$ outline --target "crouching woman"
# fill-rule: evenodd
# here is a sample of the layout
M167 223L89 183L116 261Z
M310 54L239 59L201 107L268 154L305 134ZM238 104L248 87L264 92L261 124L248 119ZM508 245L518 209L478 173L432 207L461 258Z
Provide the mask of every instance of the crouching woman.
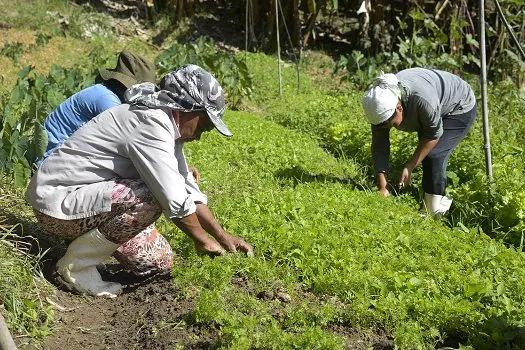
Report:
M63 281L78 292L98 296L115 297L123 288L118 283L103 281L96 266L112 255L128 270L138 275L170 271L172 265L172 250L165 238L152 225L162 212L193 240L197 250L210 255L220 255L230 252L243 251L251 256L253 248L241 239L227 233L215 219L207 204L207 198L200 190L187 166L183 151L183 143L200 139L201 134L215 129L225 136L232 136L223 119L225 104L222 88L212 75L196 65L186 65L168 74L162 79L158 87L151 83L133 85L126 93L127 103L107 110L91 120L77 131L43 162L31 180L25 196L34 210L37 220L49 234L70 241L67 251L57 263L57 271Z

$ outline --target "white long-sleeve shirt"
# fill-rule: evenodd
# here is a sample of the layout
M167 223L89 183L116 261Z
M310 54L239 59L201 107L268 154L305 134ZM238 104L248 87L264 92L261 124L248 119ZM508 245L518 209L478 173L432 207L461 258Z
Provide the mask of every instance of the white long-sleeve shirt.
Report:
M43 162L31 180L26 192L26 199L35 210L56 218L68 220L93 216L111 210L111 195L115 180L119 178L143 180L159 203L168 218L179 218L192 214L196 209L196 202L207 204L207 197L200 190L188 168L183 151L183 143L178 141L180 134L170 113L160 109L149 109L123 104L105 111L78 130Z

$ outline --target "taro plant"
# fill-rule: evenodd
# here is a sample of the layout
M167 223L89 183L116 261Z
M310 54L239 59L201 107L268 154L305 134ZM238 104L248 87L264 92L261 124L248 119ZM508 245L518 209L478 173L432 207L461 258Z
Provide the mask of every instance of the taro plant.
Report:
M6 93L0 97L0 171L6 174L14 183L18 187L24 187L30 176L33 162L42 156L47 146L47 135L42 125L44 118L64 100L84 86L93 82L86 78L79 68L65 69L54 64L50 70L48 76L37 75L32 66L27 66L18 72L16 84L10 93Z
M362 90L366 89L373 80L373 78L379 75L381 69L386 69L388 68L381 64L381 58L384 55L379 55L376 57L367 58L361 51L353 50L350 56L342 55L336 64L334 74L345 69L348 73L344 78L345 80L349 80L356 85L356 87Z

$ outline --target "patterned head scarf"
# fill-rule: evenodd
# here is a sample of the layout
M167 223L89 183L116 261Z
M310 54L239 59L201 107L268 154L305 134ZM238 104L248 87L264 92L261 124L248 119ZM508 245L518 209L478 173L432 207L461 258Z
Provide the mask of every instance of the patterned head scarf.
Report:
M180 67L180 68L165 75L160 82L158 87L151 83L145 83L134 85L127 90L125 94L125 100L132 105L143 105L152 108L168 108L174 110L187 112L194 111L205 111L217 130L225 136L232 136L232 134L224 122L223 117L225 109L225 105L224 94L222 88L216 79L208 72L196 65L188 64Z
M381 72L382 74L378 77L376 79L375 85L363 95L362 103L366 118L372 125L377 125L389 119L394 113L398 102L402 95L401 93L400 82L394 74Z

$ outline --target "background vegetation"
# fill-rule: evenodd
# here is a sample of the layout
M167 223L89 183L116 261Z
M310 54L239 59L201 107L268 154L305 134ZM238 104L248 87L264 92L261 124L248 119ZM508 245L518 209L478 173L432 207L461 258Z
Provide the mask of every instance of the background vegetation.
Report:
M20 193L34 169L32 163L46 145L41 123L48 113L69 95L93 83L97 68L113 66L117 52L126 47L155 60L158 76L183 63L198 63L213 72L225 86L230 109L226 117L236 136L229 141L211 133L200 143L188 145L187 156L204 174L202 187L210 196L211 204L225 228L255 244L256 260L239 256L211 259L196 256L189 242L172 226L161 220L158 224L170 240L184 268L174 271L174 283L198 300L189 323L220 328L219 348L345 348L345 340L333 330L348 325L363 330L384 329L401 349L450 346L475 349L520 348L523 342L525 259L522 252L525 227L525 152L524 93L522 87L524 68L492 11L488 17L491 84L489 88L495 180L489 184L485 178L481 120L477 121L468 138L458 148L449 164L450 195L455 199L452 213L442 222L419 215L420 173L416 173L409 191L392 198L379 198L374 192L369 151L370 135L359 104L363 91L380 69L393 71L413 66L437 67L461 74L478 92L475 17L476 5L469 2L423 1L376 3L371 11L368 31L357 18L337 23L358 5L355 1L287 1L301 30L287 28L298 36L289 43L288 54L300 51L301 60L282 64L282 96L278 95L276 60L272 55L229 50L227 40L217 41L216 35L197 39L192 22L203 21L217 11L238 11L245 2L204 1L160 1L136 15L150 25L151 32L135 32L94 7L59 0L11 1L2 24L6 34L1 40L2 86L0 98L0 168L2 175L3 212L22 206ZM7 243L12 228L3 227L0 297L12 331L38 338L47 335L55 315L39 295L47 290L39 277L37 261ZM271 3L252 2L254 11L261 11L254 29L250 49L272 52ZM413 135L392 134L393 169L400 169L415 141ZM501 1L515 29L523 25L523 1ZM337 40L350 42L342 56L321 38L338 34ZM261 292L290 294L292 302L283 305L259 296ZM306 50L306 45L325 48L324 52ZM17 214L32 218L27 207ZM350 31L338 23L356 23ZM158 42L145 42L141 36L156 38ZM352 40L357 30L364 40Z
M343 43L345 52L335 51L350 60L349 67L353 74L361 66L379 65L385 70L396 71L406 67L435 65L449 70L479 72L479 1L419 0L403 1L365 0L298 0L286 1L274 0L268 1L246 0L226 1L154 0L153 13L169 13L176 22L188 17L200 20L199 14L212 5L231 15L240 14L241 19L229 22L234 27L247 28L243 44L248 50L261 50L267 53L274 53L277 49L276 40L278 31L282 47L297 58L304 48L327 45L331 42ZM497 9L495 1L486 1L487 62L491 76L495 81L510 77L520 85L524 83L523 63ZM501 0L500 4L506 19L513 30L519 43L523 43L525 39L524 31L525 21L523 14L525 4L523 0ZM363 4L368 12L357 12ZM371 71L373 77L378 71ZM355 51L352 55L347 53Z

